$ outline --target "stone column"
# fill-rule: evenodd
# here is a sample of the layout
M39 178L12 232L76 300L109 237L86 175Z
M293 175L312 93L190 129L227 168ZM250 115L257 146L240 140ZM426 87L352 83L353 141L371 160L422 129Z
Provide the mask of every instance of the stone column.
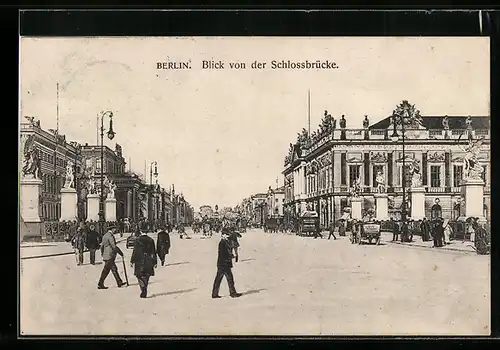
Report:
M126 207L127 205L127 212L126 216L131 219L133 218L133 206L132 195L132 191L130 188L127 192Z
M388 197L387 193L376 193L378 194L374 194L376 210L376 219L379 220L388 220Z
M107 198L105 201L105 220L109 222L114 221L116 221L116 204L117 200L114 198Z
M87 220L92 221L99 221L99 194L88 194L87 197Z
M75 189L70 187L65 189L64 187L60 190L61 200L61 210L60 221L77 221L77 193Z
M462 183L462 192L465 198L465 211L464 215L467 217L478 217L480 221L485 221L483 208L484 204L484 183L482 179L465 179Z
M363 198L361 197L352 197L351 200L351 217L354 219L361 220L362 218L362 202Z
M423 187L416 187L410 189L411 195L411 218L415 220L420 220L424 218L425 216L425 188Z
M42 241L42 223L39 214L40 193L43 181L39 179L30 179L22 178L20 184L20 217L21 221L20 228L21 241Z

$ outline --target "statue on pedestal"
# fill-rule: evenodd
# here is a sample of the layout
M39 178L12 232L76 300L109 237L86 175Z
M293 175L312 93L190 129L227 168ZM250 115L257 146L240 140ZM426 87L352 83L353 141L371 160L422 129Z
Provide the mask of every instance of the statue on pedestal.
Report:
M376 176L377 190L378 193L385 193L385 178L384 174L380 171L379 171Z
M353 198L355 198L359 197L361 190L361 180L359 176L354 183L353 185L354 185L351 191L351 194Z
M93 170L89 177L88 182L88 190L90 194L95 194L96 192L96 191L95 172Z
M33 135L29 135L24 144L24 150L23 148L24 155L22 171L21 173L23 178L40 179L40 160L38 156L38 150L35 148Z
M423 186L422 185L421 176L420 172L420 168L417 160L415 158L411 164L410 162L409 168L410 166L411 180L411 188L415 188Z
M115 197L115 192L116 186L112 180L108 180L110 179L108 177L107 180L106 184L108 188L108 192L107 197L109 199L114 199Z
M64 188L70 188L74 187L74 182L73 163L70 161L67 162L66 170Z
M464 167L465 171L464 178L467 179L478 180L482 180L482 175L484 170L482 166L479 164L478 159L479 152L485 138L482 138L477 140L469 139L469 143L465 148L459 145L461 149L465 152L464 161Z

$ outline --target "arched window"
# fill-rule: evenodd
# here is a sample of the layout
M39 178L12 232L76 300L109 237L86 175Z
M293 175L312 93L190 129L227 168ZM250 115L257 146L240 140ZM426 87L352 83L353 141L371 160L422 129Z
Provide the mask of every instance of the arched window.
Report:
M483 206L483 214L484 218L490 219L489 218L488 211L488 207L485 203Z
M431 209L431 219L434 219L442 217L442 209L440 205L438 204L434 204Z

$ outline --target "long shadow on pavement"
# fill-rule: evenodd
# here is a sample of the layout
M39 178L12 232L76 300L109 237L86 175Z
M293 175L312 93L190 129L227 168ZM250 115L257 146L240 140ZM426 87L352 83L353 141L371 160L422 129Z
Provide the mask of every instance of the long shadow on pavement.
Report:
M104 263L102 261L98 261L97 263L96 261L94 265L100 265ZM80 266L92 265L93 264L87 263L84 263L81 265Z
M260 289L256 289L250 290L243 292L242 291L242 295L247 295L259 293L262 291L266 291L268 289L264 289L262 288Z
M157 297L170 295L177 294L181 294L191 292L197 290L197 288L190 288L192 289L188 289L175 291L161 293L157 293L150 296L148 297L151 298Z
M246 259L242 259L238 261L241 262L253 261L256 259L252 258L248 258Z
M185 264L189 264L191 262L185 261L184 262L170 263L165 264L164 266L172 266Z

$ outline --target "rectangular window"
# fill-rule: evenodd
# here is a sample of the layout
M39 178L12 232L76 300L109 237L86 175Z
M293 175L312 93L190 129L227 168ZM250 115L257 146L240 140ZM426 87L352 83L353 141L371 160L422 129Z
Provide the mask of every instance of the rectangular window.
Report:
M96 159L96 170L101 171L101 161L100 159Z
M485 183L486 185L486 178L487 166L482 166L483 170L482 175L482 179Z
M432 166L430 167L431 177L431 187L441 187L440 176L440 166Z
M87 158L86 161L86 168L92 168L92 158Z
M376 178L379 172L383 173L384 167L383 165L373 165L372 183L372 187L376 187L377 185L377 183Z
M360 175L360 165L350 165L349 168L349 186L352 187L353 187Z
M461 165L454 165L453 168L453 187L459 187L460 185L460 181L462 180L463 176L463 166Z

